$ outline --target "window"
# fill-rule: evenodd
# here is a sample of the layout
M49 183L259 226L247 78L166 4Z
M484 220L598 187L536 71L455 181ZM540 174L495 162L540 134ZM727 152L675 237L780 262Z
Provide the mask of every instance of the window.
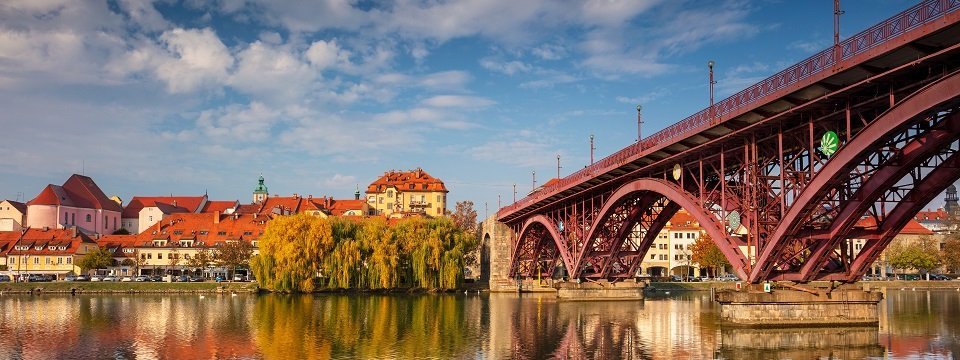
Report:
M651 260L655 260L656 258L656 254L651 254Z
M90 213L89 215L88 213L85 217L85 221L88 223L92 221Z
M49 265L51 262L49 257L44 257L45 261L46 262L44 263ZM39 258L35 258L35 260L40 260L39 259ZM35 263L37 263L39 262L35 261Z
M71 225L75 225L75 217L76 213L72 213L74 214L71 214Z
M57 264L61 264L63 263L63 259L62 257L58 257L57 260Z
M163 259L163 257L162 253L157 253L157 259L159 260Z
M72 257L67 257L66 259L66 263L69 264L73 263L72 262Z
M682 234L680 233L674 233L674 238L676 239L680 239L682 238Z
M384 202L384 198L381 196L380 198L379 196L379 201L377 201L381 204L385 203Z
M687 233L687 239L695 239L694 235L696 234L692 233Z
M152 215L148 217L148 221L151 222L153 221L153 217Z
M175 235L181 235L183 234L183 230L174 230L173 233Z
M660 256L660 260L667 260L667 255L665 254L661 254Z
M147 255L147 259L152 259L152 253L147 253L149 254L145 254Z
M217 235L220 236L224 236L226 235L226 231L218 231Z
M117 218L114 218L113 224L113 228L116 229L117 229Z
M109 222L108 221L108 217L106 216L104 216L104 219L103 222L105 228Z
M415 188L415 184L410 184L409 187L410 190L414 190Z
M393 203L388 203L387 206L388 209L392 209L393 207Z
M252 231L244 231L243 235L247 236L251 236L252 235Z
M387 193L387 197L393 197L394 195L393 190L388 190Z
M664 250L668 249L667 248L667 244L664 243L659 245L659 249Z
M686 255L686 260L690 261L691 259L691 255Z
M442 195L437 195L437 200L435 201L439 202L442 202Z
M123 251L123 253L134 253L135 250L132 248L124 248Z
M190 254L184 254L184 259L185 259L189 260L190 258Z
M426 190L428 189L428 185L426 184L422 184L422 190Z
M10 257L9 260L10 264L15 264L16 262L16 258L14 257Z

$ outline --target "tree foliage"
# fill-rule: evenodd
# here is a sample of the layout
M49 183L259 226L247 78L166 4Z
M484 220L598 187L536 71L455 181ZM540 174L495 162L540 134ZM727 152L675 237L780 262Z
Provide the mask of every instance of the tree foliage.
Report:
M253 253L253 247L249 242L242 240L226 242L215 248L212 253L214 261L220 266L226 267L232 269L235 273L236 267L246 266L248 265Z
M105 248L97 248L97 249L86 254L74 263L79 267L80 267L82 272L87 272L93 269L98 269L105 268L113 264L114 259L111 252Z
M935 243L930 237L921 237L918 241L907 243L899 243L893 244L889 250L889 261L892 267L899 269L913 269L925 273L939 266L939 252Z
M324 219L308 215L297 215L275 219L269 224L260 238L260 254L251 259L251 268L265 289L284 292L312 291L315 287L314 279L319 277L319 285L334 289L389 289L409 286L431 289L453 289L460 286L463 278L464 254L478 245L477 237L458 226L450 218L406 218L390 227L383 218L355 219L330 218Z
M941 258L946 266L949 273L960 273L960 234L955 234L947 239L944 244L943 248L941 251Z
M721 251L707 234L703 233L692 245L691 252L692 261L698 264L702 268L711 269L715 277L721 268L729 264L728 260Z

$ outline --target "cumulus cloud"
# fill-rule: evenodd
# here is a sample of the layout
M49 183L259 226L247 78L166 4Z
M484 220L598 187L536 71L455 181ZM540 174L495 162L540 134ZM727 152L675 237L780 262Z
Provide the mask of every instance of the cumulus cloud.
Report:
M486 98L475 96L449 95L441 95L428 98L420 103L427 106L437 107L476 108L481 108L495 104L495 102Z
M488 58L480 59L481 66L489 70L509 75L513 75L516 73L530 72L533 68L533 67L520 61L515 60L511 61L498 61Z
M236 70L230 75L228 82L233 88L245 93L255 95L261 99L268 99L274 102L294 103L299 102L304 95L313 85L317 77L316 71L287 49L282 47L277 47L256 41L237 55L238 63Z

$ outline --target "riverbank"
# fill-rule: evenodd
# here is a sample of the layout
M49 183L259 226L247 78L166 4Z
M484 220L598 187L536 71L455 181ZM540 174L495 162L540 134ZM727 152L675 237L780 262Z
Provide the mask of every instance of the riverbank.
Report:
M922 280L906 281L898 280L896 281L863 281L855 283L862 286L866 289L874 289L883 288L904 290L921 289L960 289L960 280L940 281L926 281ZM712 289L736 289L736 282L651 282L646 289L649 291L709 291ZM813 282L807 285L809 287L830 287L830 282Z
M256 283L228 282L168 283L156 282L36 282L32 283L0 283L0 294L41 294L45 293L60 294L95 294L161 293L173 294L186 293L257 293L259 289Z

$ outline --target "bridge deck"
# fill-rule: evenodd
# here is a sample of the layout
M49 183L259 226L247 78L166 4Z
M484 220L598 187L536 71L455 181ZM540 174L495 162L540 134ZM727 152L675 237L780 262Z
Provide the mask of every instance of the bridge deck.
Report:
M960 0L927 0L859 33L792 66L672 125L544 188L498 211L497 218L506 223L514 222L563 200L607 184L615 183L627 176L664 167L678 158L721 142L743 129L758 126L815 102L828 103L830 98L856 89L859 85L885 77L894 77L922 58L955 65L960 59L960 10Z

